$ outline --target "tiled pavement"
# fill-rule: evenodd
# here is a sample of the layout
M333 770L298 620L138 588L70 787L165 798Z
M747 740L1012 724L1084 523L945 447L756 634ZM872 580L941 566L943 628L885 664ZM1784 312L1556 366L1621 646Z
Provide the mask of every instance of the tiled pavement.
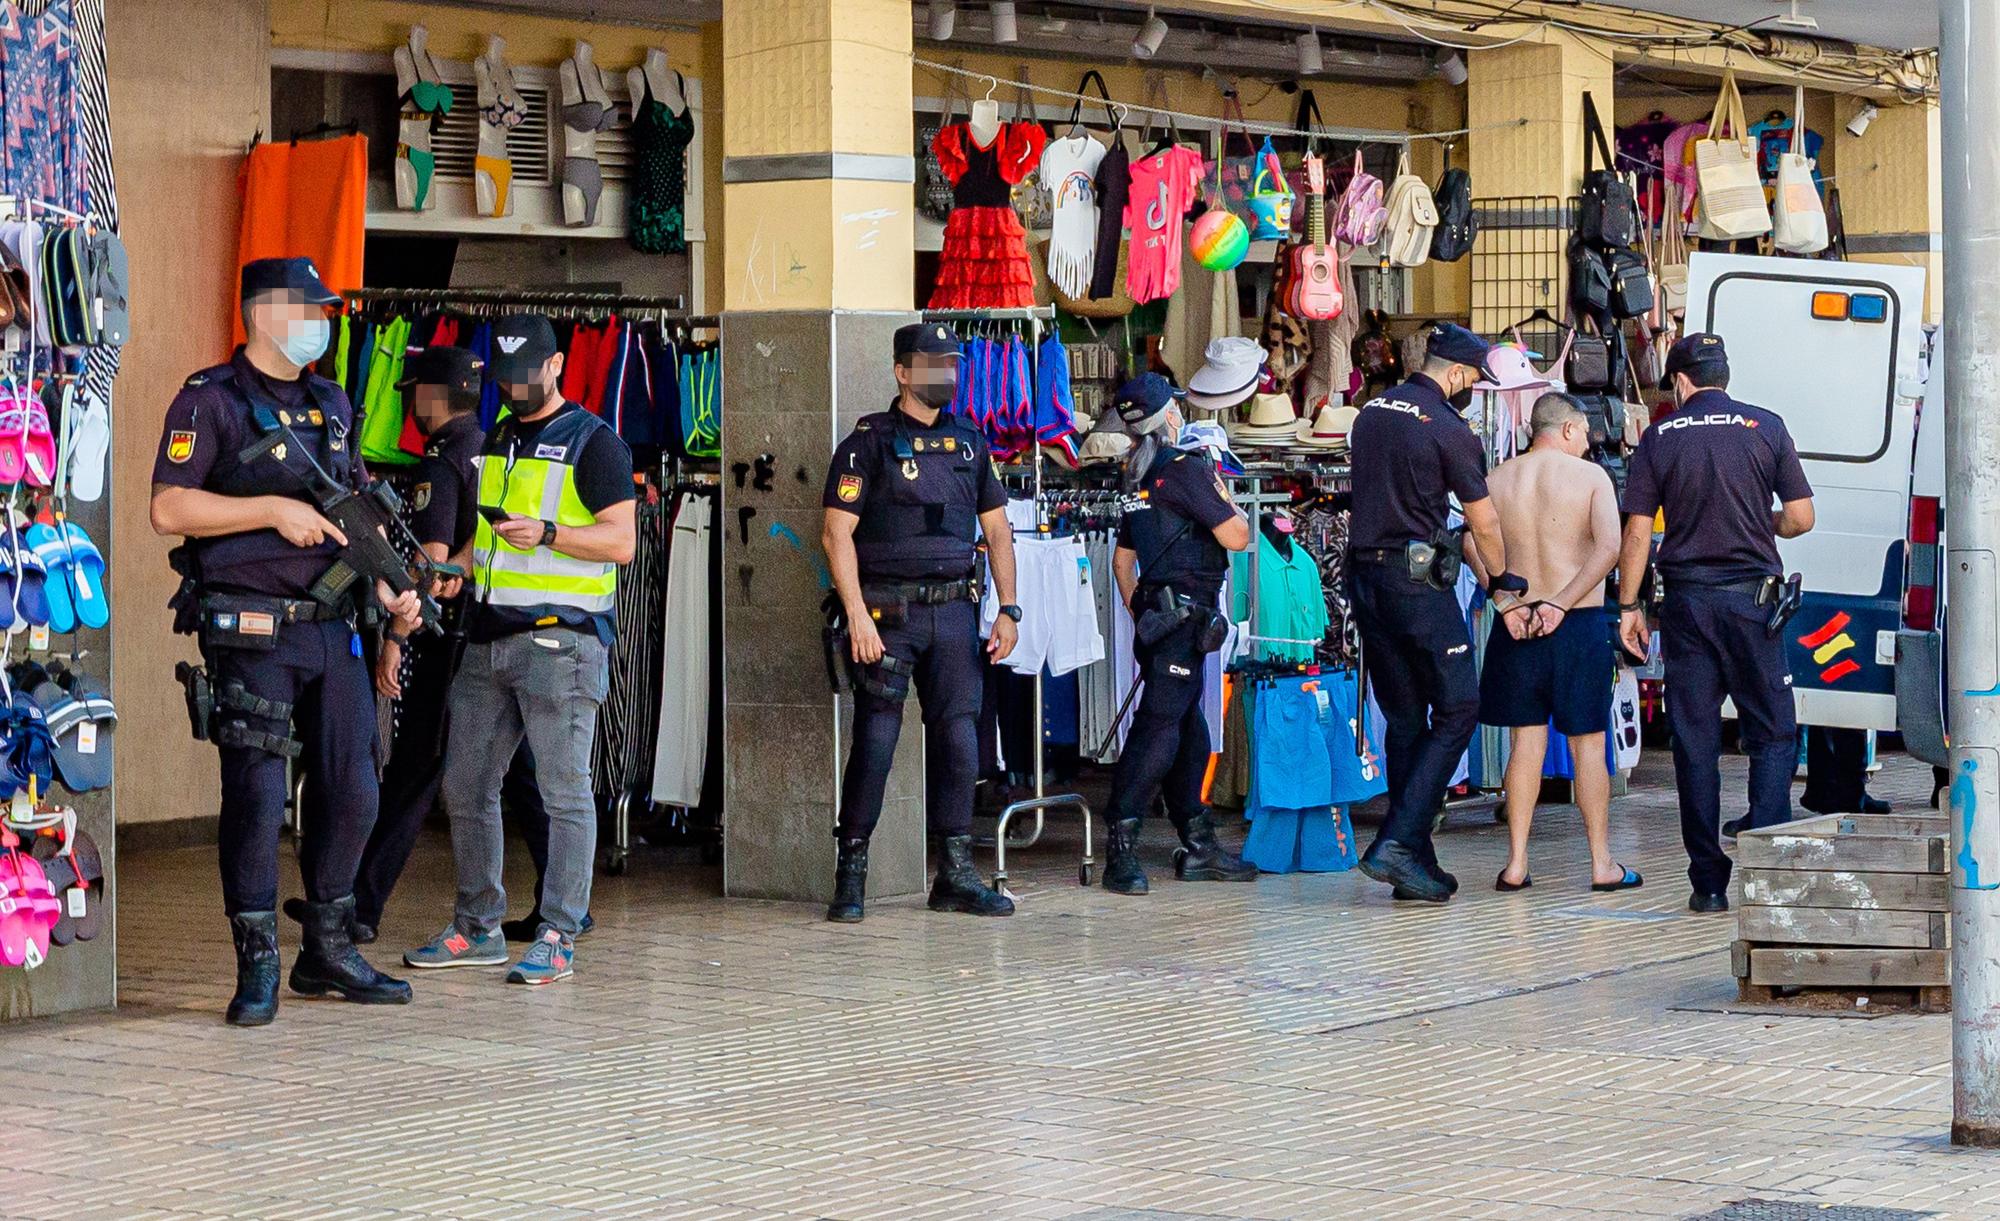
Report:
M1131 900L1075 886L1072 847L1059 838L1016 857L1021 914L1005 922L929 914L915 901L876 905L861 927L828 926L805 906L720 901L712 874L638 858L633 876L601 880L576 980L538 991L504 986L497 970L418 976L416 1005L384 1011L288 999L274 1028L234 1032L219 1021L229 972L210 855L199 850L124 861L120 907L126 1005L118 1014L11 1026L0 1040L8 1122L0 1211L7 1218L295 1217L1052 1218L1139 1221L1221 1218L1687 1217L1751 1197L2000 1217L2000 1155L1949 1149L1948 1020L1941 1017L1834 1018L1727 1013L1729 918L1688 916L1670 789L1649 788L1614 808L1616 850L1650 882L1630 895L1591 895L1575 812L1543 811L1531 892L1493 894L1504 840L1484 814L1457 815L1442 848L1466 889L1447 909L1402 908L1358 875L1270 877L1250 886L1175 884L1156 840L1153 895ZM448 892L442 838L429 842L385 929L384 948L420 941L445 917ZM1876 787L1919 805L1929 773L1895 762Z

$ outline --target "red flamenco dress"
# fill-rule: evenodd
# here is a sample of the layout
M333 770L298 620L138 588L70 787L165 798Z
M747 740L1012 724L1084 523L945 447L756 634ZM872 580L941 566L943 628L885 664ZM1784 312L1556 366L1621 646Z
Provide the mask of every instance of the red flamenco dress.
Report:
M940 166L954 184L954 207L947 220L936 287L927 306L933 309L1026 308L1034 305L1034 282L1022 224L1011 203L1011 189L1037 168L1046 144L1046 132L1034 123L1005 122L989 147L979 147L965 122L947 124L932 143Z

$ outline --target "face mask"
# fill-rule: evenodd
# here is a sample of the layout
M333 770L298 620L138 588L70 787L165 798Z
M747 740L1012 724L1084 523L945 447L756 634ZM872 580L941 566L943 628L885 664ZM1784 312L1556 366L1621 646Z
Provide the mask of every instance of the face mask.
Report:
M913 396L926 407L941 408L950 403L954 397L957 383L955 374L931 374L928 378L913 377L910 386Z
M1455 411L1462 413L1471 405L1474 391L1469 385L1446 399Z
M278 341L278 347L290 363L302 368L313 364L326 350L329 344L331 327L328 319L323 317L303 322L289 322L284 337Z

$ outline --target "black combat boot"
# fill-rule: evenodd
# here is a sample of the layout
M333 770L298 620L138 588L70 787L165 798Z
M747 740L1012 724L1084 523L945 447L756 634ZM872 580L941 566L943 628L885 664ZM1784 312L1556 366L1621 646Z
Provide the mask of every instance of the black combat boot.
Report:
M1107 842L1103 884L1106 889L1118 894L1141 895L1148 893L1149 885L1137 854L1141 823L1139 818L1128 818L1110 822L1107 828Z
M1184 820L1176 820L1176 827L1182 843L1182 850L1176 854L1176 875L1184 880L1235 881L1254 881L1259 875L1259 868L1223 848L1218 842L1212 817L1205 811Z
M304 996L334 995L351 1002L367 1004L401 1004L410 1002L413 993L408 983L378 973L355 948L350 927L353 917L354 898L350 896L328 903L301 902L303 946L289 977L292 990Z
M350 913L350 922L349 929L353 942L357 945L371 944L377 940L378 935L376 926L361 919L357 911ZM283 901L282 910L287 917L299 922L303 925L306 919L306 901L301 898L293 898Z
M277 1010L280 964L276 928L276 912L241 912L230 918L237 959L237 986L226 1012L226 1022L239 1026L258 1026L272 1023Z
M827 919L832 922L859 923L864 917L864 895L868 861L868 839L837 839L838 854L834 896L827 910Z
M938 869L927 905L934 911L955 911L984 916L1007 916L1015 912L1012 900L983 884L972 863L970 835L931 836L932 847L938 862Z

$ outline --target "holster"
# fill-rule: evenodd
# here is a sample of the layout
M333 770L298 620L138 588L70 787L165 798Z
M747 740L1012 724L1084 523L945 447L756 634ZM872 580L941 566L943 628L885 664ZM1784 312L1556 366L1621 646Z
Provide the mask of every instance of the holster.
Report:
M914 669L912 664L885 653L879 661L864 665L848 661L851 679L855 688L885 702L900 704L907 700Z
M836 593L829 591L823 599L821 609L827 623L822 630L822 644L823 658L830 689L834 695L846 694L850 689L848 666L851 655L850 636L846 622L845 611Z
M1438 532L1428 541L1432 556L1426 580L1432 587L1441 590L1454 590L1457 584L1463 564L1462 547L1462 531L1446 529Z
M192 734L196 741L212 741L222 746L251 748L294 759L303 751L300 743L280 734L251 729L244 716L288 725L292 714L291 704L262 698L250 693L238 679L222 679L219 684L211 680L205 668L185 662L176 663L175 676L183 688ZM228 713L243 714L232 718Z
M1801 606L1803 601L1802 574L1794 573L1787 578L1772 578L1766 587L1771 591L1769 599L1772 609L1766 626L1767 636L1776 637ZM1766 600L1760 596L1759 605Z
M183 661L176 664L175 677L183 688L193 738L197 741L209 741L215 712L214 695L206 670L202 667Z
M1135 592L1133 610L1135 617L1135 637L1139 642L1150 646L1158 643L1187 622L1192 613L1192 603L1169 587L1162 585L1143 586Z
M174 612L173 630L176 634L191 635L198 629L201 591L199 561L190 543L185 542L169 550L168 563L181 579L167 606Z

